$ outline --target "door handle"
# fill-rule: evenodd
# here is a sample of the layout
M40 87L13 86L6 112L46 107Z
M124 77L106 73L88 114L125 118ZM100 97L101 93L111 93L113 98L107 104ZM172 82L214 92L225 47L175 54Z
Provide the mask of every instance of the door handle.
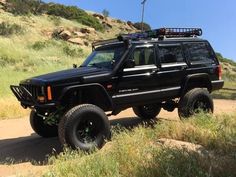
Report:
M189 67L186 66L181 66L181 70L185 70Z
M160 69L158 68L155 69L154 68L150 74L151 75L153 75L160 71Z

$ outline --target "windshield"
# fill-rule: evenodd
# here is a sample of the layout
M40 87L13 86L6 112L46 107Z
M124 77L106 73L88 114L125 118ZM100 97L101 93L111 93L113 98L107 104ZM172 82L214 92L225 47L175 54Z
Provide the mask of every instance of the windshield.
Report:
M103 68L112 69L116 63L120 60L124 53L125 49L123 46L119 46L119 47L108 48L104 48L99 50L99 49L92 52L91 54L85 61L82 65L84 67L94 67Z

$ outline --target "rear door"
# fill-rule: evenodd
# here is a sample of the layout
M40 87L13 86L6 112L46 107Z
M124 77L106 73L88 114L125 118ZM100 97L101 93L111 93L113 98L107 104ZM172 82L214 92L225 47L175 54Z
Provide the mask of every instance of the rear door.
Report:
M178 96L180 93L181 86L183 82L186 75L186 70L188 67L185 55L183 51L183 47L181 43L169 44L164 43L162 44L158 44L157 48L158 58L158 62L160 70L158 73L160 87L164 89L169 89L169 96L172 97Z

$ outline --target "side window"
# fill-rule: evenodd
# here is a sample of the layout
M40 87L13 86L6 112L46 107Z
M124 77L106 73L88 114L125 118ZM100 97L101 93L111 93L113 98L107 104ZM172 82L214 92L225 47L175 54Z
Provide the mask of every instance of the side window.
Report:
M155 64L155 57L154 48L152 47L150 48L136 48L133 53L133 58L135 62L135 66L147 65L151 65Z
M200 63L198 62L205 63L214 63L214 59L211 54L211 53L208 48L208 45L206 43L200 42L202 43L188 43L184 45L186 45L189 52L190 57L189 59L191 63L191 64Z
M160 57L161 64L169 64L180 63L184 62L184 57L182 52L182 48L181 45L171 46L173 45L164 45L166 46L161 46L157 47L159 48L159 59Z

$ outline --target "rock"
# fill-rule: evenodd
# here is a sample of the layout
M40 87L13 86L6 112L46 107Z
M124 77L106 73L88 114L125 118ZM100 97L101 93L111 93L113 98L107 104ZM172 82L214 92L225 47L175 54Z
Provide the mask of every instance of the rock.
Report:
M6 0L0 0L0 4L2 5L6 5L7 1L6 3Z
M63 40L67 40L71 38L72 35L70 31L66 30L63 31L59 34L60 36Z
M93 16L101 20L104 20L105 18L103 15L96 13L94 14L93 15Z
M185 150L189 152L195 152L201 155L209 155L209 153L204 147L200 145L187 142L181 141L170 139L163 138L158 140L158 143L162 144L164 147L176 149L183 150Z
M87 46L91 45L90 44L88 41L84 41L84 45Z
M82 39L80 38L71 38L67 40L69 41L67 42L70 42L74 44L80 45L84 45L84 43Z
M103 21L102 24L107 28L113 28L113 27L110 23Z
M81 27L80 32L85 33L95 33L96 30L94 28L88 27L86 28L82 28Z
M45 29L44 28L41 32L42 34L48 38L50 38L52 36L53 32L53 31Z
M118 20L117 18L116 23L123 24L124 22L119 19Z
M87 35L83 33L78 31L73 31L73 34L77 37L81 38L85 38L86 36Z
M133 23L131 21L127 21L127 25L131 27L133 27Z

